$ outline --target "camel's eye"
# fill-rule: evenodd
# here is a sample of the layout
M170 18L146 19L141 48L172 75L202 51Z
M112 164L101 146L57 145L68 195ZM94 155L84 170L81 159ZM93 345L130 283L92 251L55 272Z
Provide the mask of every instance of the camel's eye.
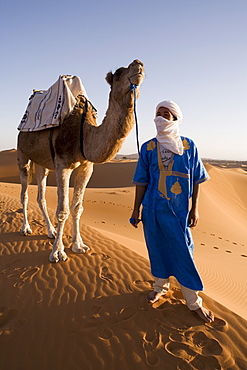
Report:
M117 81L119 78L120 78L123 70L123 68L118 68L120 69L116 70L115 74L114 74Z

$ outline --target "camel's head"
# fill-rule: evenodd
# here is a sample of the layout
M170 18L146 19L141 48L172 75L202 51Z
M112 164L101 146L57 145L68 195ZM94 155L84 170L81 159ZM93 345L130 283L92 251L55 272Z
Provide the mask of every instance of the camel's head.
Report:
M133 91L130 90L130 85L133 84L138 85L137 91L137 98L139 95L139 88L145 76L144 70L144 66L142 62L138 60L134 60L127 68L124 67L117 69L115 73L109 72L106 77L106 81L110 84L111 88L111 98L117 101L121 105L125 104L127 108L133 106Z

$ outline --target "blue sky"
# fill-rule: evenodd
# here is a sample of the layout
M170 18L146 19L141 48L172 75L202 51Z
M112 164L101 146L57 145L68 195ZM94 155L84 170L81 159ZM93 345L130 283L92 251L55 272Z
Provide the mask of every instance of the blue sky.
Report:
M139 125L139 139L141 143L156 135L153 121L155 106L162 100L171 99L180 105L184 115L184 119L181 125L181 134L192 138L196 143L202 158L247 160L247 20L247 0L128 0L124 1L112 0L69 0L41 0L2 0L0 20L1 75L0 94L1 113L0 128L0 150L16 148L17 127L22 117L33 89L48 89L61 74L72 74L80 76L91 101L98 110L98 123L100 123L105 113L108 101L109 87L105 81L105 76L108 71L127 65L136 58L145 63L146 77L141 88L141 94L137 104L137 110ZM134 129L119 153L128 154L137 152Z

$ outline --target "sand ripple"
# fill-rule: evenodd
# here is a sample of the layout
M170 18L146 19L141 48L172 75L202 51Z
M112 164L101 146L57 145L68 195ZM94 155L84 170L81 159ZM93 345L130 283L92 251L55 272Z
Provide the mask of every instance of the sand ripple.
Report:
M215 312L216 320L211 324L205 324L187 309L180 291L174 287L168 295L152 306L145 301L145 295L151 289L152 278L150 274L148 261L112 240L103 236L90 227L82 226L81 232L85 242L91 249L88 253L81 255L74 254L70 249L70 223L66 226L64 240L69 259L66 263L51 264L48 259L51 248L51 241L47 238L43 220L36 205L30 204L30 220L34 233L29 236L20 236L19 231L22 221L22 216L19 209L20 205L16 199L6 195L0 195L1 226L0 247L1 258L0 267L1 296L0 319L0 344L1 348L0 369L60 369L108 369L165 369L169 370L180 369L217 369L242 370L247 368L246 340L247 342L246 321L208 297L204 296L205 305ZM55 223L54 214L51 210L51 217Z

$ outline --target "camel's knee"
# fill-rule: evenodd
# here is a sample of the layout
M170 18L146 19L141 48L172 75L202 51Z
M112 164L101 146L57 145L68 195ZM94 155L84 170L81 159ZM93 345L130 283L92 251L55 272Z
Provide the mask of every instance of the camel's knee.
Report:
M67 220L69 214L69 210L65 210L61 211L57 211L56 214L57 220L60 222L66 221L66 218Z
M81 205L83 204L78 204L74 205L72 204L70 208L70 210L72 217L80 217L84 209L85 208Z

